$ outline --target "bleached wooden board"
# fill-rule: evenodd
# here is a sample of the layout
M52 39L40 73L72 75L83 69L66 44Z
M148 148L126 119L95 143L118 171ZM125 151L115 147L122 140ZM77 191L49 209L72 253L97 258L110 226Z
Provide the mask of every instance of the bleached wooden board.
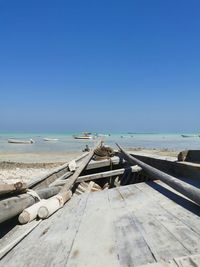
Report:
M10 267L17 266L58 266L66 266L69 254L79 227L80 223L86 204L88 195L86 194L80 198L81 197L76 197L69 201L65 207L68 211L66 213L60 210L55 214L48 219L44 221L31 233L14 248L0 261L0 266L6 266Z
M27 266L32 267L36 266L83 267L108 267L157 266L171 266L169 267L185 266L185 262L198 262L199 258L197 257L193 259L194 254L200 254L200 250L199 207L192 203L191 206L192 211L189 210L190 205L186 207L182 207L180 203L176 203L171 197L171 193L167 196L152 187L153 182L148 182L87 194L72 198L64 207L37 227L1 260L0 266L18 266L23 267ZM163 185L158 182L160 187Z

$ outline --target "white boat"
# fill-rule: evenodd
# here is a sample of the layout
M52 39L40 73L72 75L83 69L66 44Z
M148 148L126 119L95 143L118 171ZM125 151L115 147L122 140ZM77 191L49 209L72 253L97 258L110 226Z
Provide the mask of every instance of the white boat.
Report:
M58 141L60 139L54 138L43 138L44 141Z
M185 138L198 137L198 135L187 135L183 134L181 135L184 139Z
M12 139L8 139L8 143L19 144L32 144L36 142L32 139L26 140Z
M92 133L84 132L86 133L82 133L82 135L75 135L73 136L75 140L76 139L81 139L86 140L84 139L88 140L86 139L91 139L94 137L90 134Z
M92 139L92 136L74 136L74 139Z

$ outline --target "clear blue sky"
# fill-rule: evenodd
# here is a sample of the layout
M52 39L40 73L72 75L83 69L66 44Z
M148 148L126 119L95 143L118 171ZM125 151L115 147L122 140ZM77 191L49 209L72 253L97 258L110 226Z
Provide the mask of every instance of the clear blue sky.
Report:
M133 0L127 1L93 0L89 1L47 0L0 0L0 131L30 131L39 132L50 131L54 132L87 130L98 131L181 132L179 131L193 132L200 131L200 0Z

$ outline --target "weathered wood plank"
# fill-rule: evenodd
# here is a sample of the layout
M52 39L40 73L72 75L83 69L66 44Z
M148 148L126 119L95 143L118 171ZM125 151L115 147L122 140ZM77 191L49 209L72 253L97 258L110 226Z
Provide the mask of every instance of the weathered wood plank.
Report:
M194 232L179 219L164 209L162 207L159 203L159 201L157 201L153 206L151 203L150 197L146 190L142 188L141 184L137 184L136 186L141 192L145 200L148 204L149 205L150 213L154 215L155 219L159 221L169 232L171 232L176 239L192 254L200 253L200 235Z
M0 259L5 255L15 246L24 238L36 227L38 226L41 221L41 220L37 221L33 221L27 225L18 225L14 228L7 234L2 238L0 240Z
M156 181L152 182L142 183L138 186L145 189L146 193L148 193L150 198L152 198L157 202L166 210L179 220L180 220L191 229L198 234L200 234L200 210L198 206L197 205L186 198L160 181Z
M200 265L200 255L191 255L193 256L179 258L175 258L174 260L178 266L179 267L199 267Z
M127 153L118 145L117 146L119 147L123 157L129 162L134 165L136 164L143 168L144 171L148 174L150 178L157 179L161 180L163 182L180 193L184 195L199 205L200 205L200 189L192 185L170 175L151 166L136 158L135 158Z
M97 267L108 266L119 266L119 263L116 250L115 243L115 239L112 224L112 216L109 205L107 195L107 190L100 192L94 193L90 193L88 201L86 210L82 219L82 221L71 251L67 266L79 267L86 266L93 266Z
M79 197L74 197L66 204L64 208L58 211L55 215L44 221L31 233L6 255L1 261L0 266L5 266L9 267L18 266L23 267L28 266L32 267L37 266L43 267L50 266L66 266L67 259L72 246L76 235L78 231L85 208L87 202L88 194L84 194L81 198Z
M133 266L155 262L154 256L151 252L142 234L139 230L135 222L135 219L132 212L128 209L126 204L122 196L117 189L112 189L107 191L108 192L110 205L112 209L113 219L113 227L115 235L115 238L117 246L118 255L120 263L120 266L126 267Z
M128 169L122 168L120 169L110 171L102 172L88 175L80 176L77 180L76 182L78 183L80 182L94 180L103 178L107 178L108 177L122 175ZM50 185L52 186L63 185L68 181L66 180L56 180L55 182ZM140 167L136 165L129 168L131 173L141 171L141 169Z
M35 189L39 189L43 188L47 186L58 178L65 174L68 170L68 168L69 162L68 162L64 164L63 165L56 168L52 171L47 174L44 175L40 177L38 177L32 180L28 183L28 187L31 188ZM88 151L87 153L84 153L75 159L76 162L78 163L88 155Z
M157 211L157 216L163 211L160 209L157 210L153 208L156 204L154 200L149 199L145 199L145 198L141 191L135 186L127 186L118 188L118 189L124 198L128 206L136 217L136 224L142 232L144 237L152 252L155 256L157 261L163 260L167 260L171 259L175 256L177 257L189 255L189 251L178 241L172 233L167 230L165 226L164 226L157 220L155 216Z

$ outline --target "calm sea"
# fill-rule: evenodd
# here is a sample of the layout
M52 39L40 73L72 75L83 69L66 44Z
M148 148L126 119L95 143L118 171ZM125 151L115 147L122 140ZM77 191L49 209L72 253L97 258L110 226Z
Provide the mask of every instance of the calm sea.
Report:
M46 134L48 133L33 134L0 133L0 153L7 152L11 153L26 152L32 153L37 152L58 152L77 151L81 151L86 144L92 146L95 140L77 140L73 138L73 134L69 133L57 134ZM107 145L114 147L116 142L125 148L154 148L178 150L189 149L200 149L200 138L198 135L184 138L179 134L126 134L128 133L112 134L109 136L102 137L105 141ZM20 144L9 144L7 140L10 138L23 139L27 139L31 138L36 142L30 145ZM42 139L45 137L54 138L58 138L59 141L46 142ZM194 133L189 135L195 135Z

